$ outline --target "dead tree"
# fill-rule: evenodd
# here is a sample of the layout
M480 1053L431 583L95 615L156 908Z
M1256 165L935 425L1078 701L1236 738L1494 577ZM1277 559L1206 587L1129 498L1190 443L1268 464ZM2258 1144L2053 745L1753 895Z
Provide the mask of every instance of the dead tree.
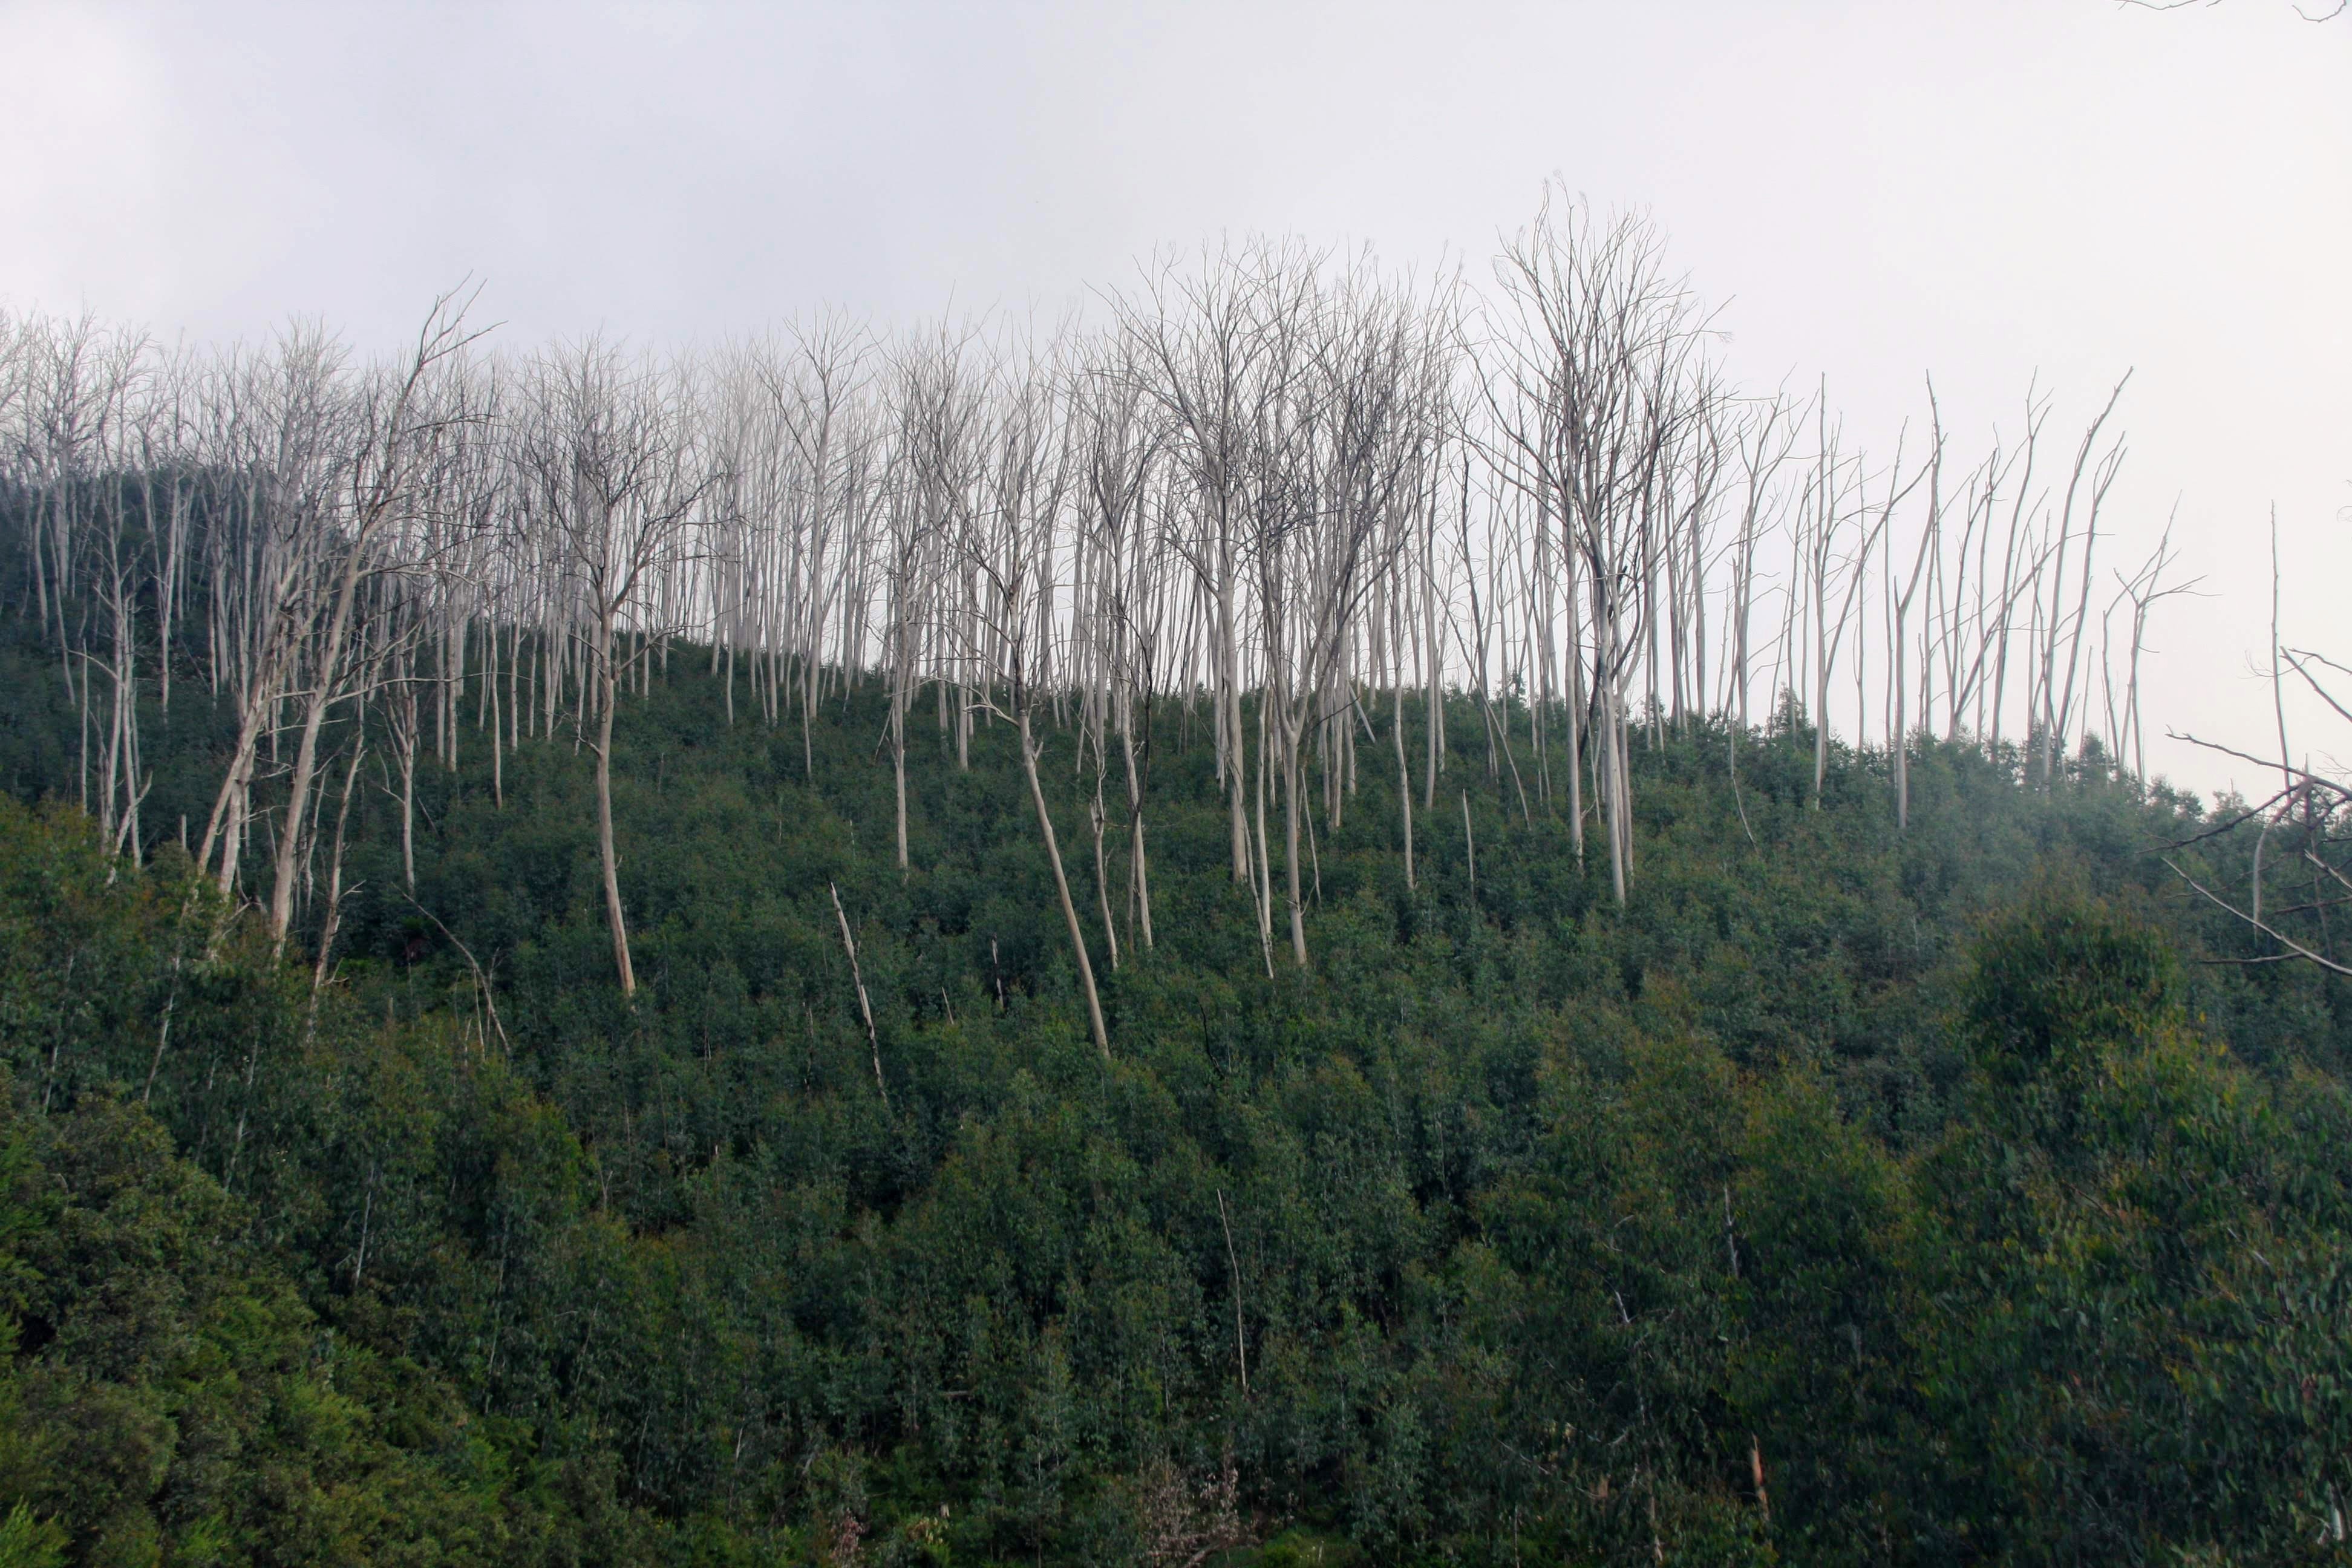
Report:
M1894 763L1898 832L1907 831L1909 812L1909 754L1911 747L1906 658L1909 649L1908 616L1928 564L1939 552L1943 508L1942 475L1947 439L1931 377L1927 381L1931 416L1931 450L1926 471L1929 488L1927 507L1913 563L1899 594L1889 591L1890 718L1888 738Z
M535 491L536 510L549 529L568 578L575 624L566 629L584 645L593 688L597 832L605 906L619 984L625 997L636 989L620 889L612 805L611 748L622 674L646 654L656 626L646 595L656 568L679 542L709 481L695 448L693 411L683 379L594 339L541 357L531 366L529 409L517 442L516 464ZM631 652L620 648L624 632L636 633Z
M1549 188L1538 219L1507 245L1496 268L1502 296L1489 320L1484 380L1494 426L1517 455L1512 469L1544 495L1540 512L1562 529L1561 555L1575 557L1589 605L1591 694L1576 721L1595 744L1594 768L1610 847L1612 893L1624 901L1632 846L1629 691L1639 664L1646 617L1655 610L1643 593L1646 560L1661 524L1661 488L1676 443L1694 412L1689 352L1706 324L1686 287L1664 271L1663 243L1654 226L1643 217L1599 221L1582 203ZM1572 573L1563 591L1578 592Z
M2126 603L2130 608L2124 695L2120 712L2114 712L2115 703L2110 690L2112 748L2119 763L2128 749L2135 776L2145 784L2147 777L2140 699L2140 666L2150 616L2156 606L2168 598L2198 593L2201 579L2168 580L2179 563L2171 540L2172 526L2169 519L2156 548L2128 577L2117 573L2118 592L2108 611ZM2112 647L2112 640L2102 635L2103 659Z
M2101 507L2122 463L2125 448L2121 437L2095 459L2099 437L2130 378L2128 370L2116 384L2105 406L2085 430L2074 462L2058 522L2049 599L2040 648L2038 729L2041 774L2045 788L2052 783L2074 716ZM2067 569L2078 504L2083 511L2082 552L2077 572L2075 602L2071 611L2066 608ZM2062 644L2065 649L2064 674L2059 674L2058 653Z
M978 362L973 335L941 325L936 336L928 334L899 348L894 366L894 436L887 495L881 506L887 605L885 673L890 687L889 747L892 754L898 867L908 868L906 729L927 632L937 636L941 559L964 534L978 506L986 464L987 367Z
M426 383L437 366L459 353L479 334L467 334L463 324L470 298L449 294L436 300L419 333L404 372L361 389L353 413L356 425L336 514L323 519L318 555L324 623L317 634L283 821L279 825L268 921L274 942L281 947L292 915L299 847L310 799L321 730L330 708L346 691L346 647L362 577L374 564L370 552L377 534L410 502L415 473L447 433L469 416L461 400L434 397Z
M342 386L344 353L320 331L299 326L280 340L273 363L247 357L229 363L216 381L213 422L222 475L207 539L212 559L215 683L229 688L237 721L231 759L195 858L200 870L215 865L222 891L235 893L260 752L313 615L320 554L329 537L349 443L351 409Z
M1033 718L1041 693L1036 677L1039 607L1045 595L1053 529L1073 477L1058 416L1060 375L1033 353L1017 361L1001 376L994 401L986 502L968 497L957 514L952 549L978 587L973 616L957 627L965 658L989 661L977 700L1005 717L1014 728L1016 748L1070 941L1093 1039L1107 1058L1110 1046L1092 963L1037 766L1041 744ZM1005 697L1000 709L992 694L1001 688Z
M1129 910L1144 952L1154 944L1144 815L1153 702L1160 677L1159 654L1166 595L1167 534L1147 517L1147 503L1167 435L1131 362L1132 342L1114 336L1076 374L1071 394L1081 479L1082 543L1093 590L1085 619L1093 657L1097 879L1104 882L1100 841L1106 728L1116 733L1126 785ZM1100 890L1108 935L1111 926L1107 886Z
M1443 346L1453 334L1366 268L1359 268L1318 285L1286 327L1297 342L1278 346L1276 364L1298 359L1292 395L1265 405L1258 447L1258 493L1251 512L1249 552L1255 567L1265 657L1260 711L1275 713L1273 759L1284 786L1286 901L1293 960L1307 966L1301 869L1306 812L1304 757L1307 737L1348 712L1335 707L1335 685L1369 592L1390 570L1402 537L1393 520L1412 510L1443 438L1449 367Z
M1173 542L1200 583L1212 615L1213 693L1220 780L1228 798L1232 879L1253 880L1242 692L1245 684L1241 598L1246 498L1255 448L1269 405L1282 396L1282 368L1272 360L1296 303L1288 294L1307 274L1295 253L1262 245L1203 255L1198 272L1188 275L1168 261L1147 272L1138 297L1114 297L1119 326L1133 347L1128 360L1141 384L1166 410L1173 452L1192 481L1192 517Z

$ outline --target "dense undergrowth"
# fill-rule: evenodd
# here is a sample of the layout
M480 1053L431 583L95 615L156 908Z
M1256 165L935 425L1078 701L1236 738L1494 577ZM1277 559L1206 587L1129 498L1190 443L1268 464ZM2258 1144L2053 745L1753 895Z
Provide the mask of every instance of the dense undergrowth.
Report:
M1339 823L1317 818L1309 971L1265 973L1249 895L1225 878L1226 825L1202 721L1163 703L1149 804L1157 946L1097 952L1114 1053L1095 1051L1007 731L982 727L966 774L943 747L915 747L911 871L897 871L877 693L835 694L804 772L798 728L736 721L689 649L620 714L615 805L641 994L623 1003L601 920L587 762L563 731L503 759L501 804L469 709L456 764L420 770L415 890L404 888L393 792L363 783L352 812L348 902L329 984L258 925L188 879L176 821L208 810L224 731L195 688L148 721L147 863L114 862L77 810L76 718L53 655L0 649L1 1307L13 1336L0 1405L0 1563L2194 1563L2338 1561L2352 1490L2352 1005L2309 968L2213 963L2252 951L2188 899L2152 852L2197 830L2195 805L2085 760L2045 791L1971 749L1921 743L1909 833L1895 833L1884 756L1840 754L1817 806L1804 732L1743 736L1735 801L1722 729L1664 737L1635 758L1638 840L1629 903L1572 853L1566 821L1492 773L1468 699L1407 888L1382 730ZM1071 736L1050 730L1045 761L1079 896L1096 896ZM853 923L877 1040L862 1025L827 882ZM2227 834L2190 850L2224 870L2248 847Z

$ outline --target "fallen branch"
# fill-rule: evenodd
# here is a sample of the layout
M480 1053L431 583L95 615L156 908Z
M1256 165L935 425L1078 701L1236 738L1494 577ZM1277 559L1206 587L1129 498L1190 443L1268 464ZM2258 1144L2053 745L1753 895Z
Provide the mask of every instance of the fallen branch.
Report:
M889 1109L889 1100L878 1053L878 1038L849 925L835 885L829 879L828 886L850 966L861 1015L868 1039L877 1085L886 1110Z

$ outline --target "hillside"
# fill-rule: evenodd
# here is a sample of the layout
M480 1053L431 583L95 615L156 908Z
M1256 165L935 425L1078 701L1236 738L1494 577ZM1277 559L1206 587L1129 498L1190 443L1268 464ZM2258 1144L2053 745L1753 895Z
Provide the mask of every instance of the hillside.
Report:
M2305 1561L2352 1487L2352 1370L2340 1330L2352 1214L2352 1016L2344 987L2304 965L2206 963L2251 953L2239 925L2201 909L2152 852L2200 829L2195 805L2084 758L2044 788L2017 757L1922 742L1898 833L1885 754L1833 752L1817 803L1809 731L1637 726L1632 881L1622 909L1591 843L1580 865L1559 800L1520 802L1534 763L1524 708L1501 714L1516 751L1491 762L1475 693L1453 698L1435 811L1417 809L1414 886L1406 886L1384 693L1336 818L1309 761L1308 967L1262 943L1253 894L1234 879L1205 703L1163 698L1152 721L1148 809L1153 944L1139 941L1116 787L1100 888L1079 724L1041 707L1039 774L1092 942L1111 1050L1097 1049L1009 724L980 722L964 769L919 700L908 743L908 869L897 868L885 690L833 678L808 734L730 708L708 647L669 647L614 714L614 835L640 990L621 995L601 903L590 759L564 725L492 757L460 685L456 758L419 762L406 888L398 781L379 735L350 795L341 919L323 974L314 964L331 847L315 844L291 945L191 876L175 825L204 823L233 722L194 687L146 719L148 862L114 859L77 810L79 710L29 634L0 669L0 1040L11 1072L5 1280L16 1345L1 1408L0 1496L22 1500L2 1562L1594 1562ZM2251 846L2226 833L2192 849L2226 873Z

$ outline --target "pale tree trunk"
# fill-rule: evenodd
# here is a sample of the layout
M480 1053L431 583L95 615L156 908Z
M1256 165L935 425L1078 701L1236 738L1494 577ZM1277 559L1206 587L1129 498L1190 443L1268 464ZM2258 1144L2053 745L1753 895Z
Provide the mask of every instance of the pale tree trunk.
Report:
M1300 826L1302 778L1300 726L1296 721L1288 725L1283 745L1286 876L1288 922L1295 964L1302 970L1310 966L1304 931L1300 868Z
M1399 668L1392 688L1392 740L1399 773L1399 789L1405 879L1409 890L1415 886L1412 793L1409 763L1405 748L1402 700L1402 671Z
M1223 567L1218 590L1218 610L1223 710L1222 726L1225 738L1233 879L1238 881L1252 878L1249 831L1245 808L1246 737L1241 709L1238 643L1234 621L1235 585L1229 558Z
M864 984L853 936L835 884L829 881L828 886L851 971L854 986L865 1030L868 1037L871 1059L879 1096L886 1109L890 1105L878 1051L878 1034L874 1021L867 992Z
M324 985L331 969L331 952L339 931L343 887L342 879L346 829L356 781L365 749L363 735L355 741L341 794L330 863L330 873L322 927L313 967L312 988L314 995Z
M890 739L892 754L896 837L896 863L903 877L909 870L906 755L906 718L910 697L908 662L903 627L898 637L899 668L894 673L891 685Z
M1042 791L1026 703L1019 707L1017 742L1025 779L1043 837L1087 1003L1090 1029L1097 1046L1107 1059L1111 1052L1092 966L1069 887L1050 813Z
M401 844L404 882L407 891L414 893L416 884L414 837L415 799L414 793L418 736L413 714L410 731L398 752L401 783Z
M1939 552L1941 509L1941 466L1945 439L1931 377L1927 383L1933 446L1928 468L1929 491L1928 512L1916 560L1904 589L1893 605L1889 655L1891 662L1890 694L1893 705L1889 736L1895 773L1898 832L1907 832L1908 812L1909 693L1906 668L1908 648L1906 625L1911 605L1927 569ZM1933 668L1923 650L1923 668ZM1921 708L1924 719L1927 704L1923 694Z
M1443 647L1439 637L1434 570L1435 488L1433 484L1423 540L1424 689L1425 769L1423 805L1425 812L1433 812L1434 790L1443 742L1443 710L1440 671Z
M617 695L614 667L614 629L609 617L599 622L598 632L597 694L599 706L597 737L593 745L598 838L604 892L618 979L624 997L634 996L635 984L617 876L617 860L612 812L611 758L614 711Z
M224 894L234 894L254 771L286 653L284 635L273 634L257 663L238 688L239 729L231 761L207 825L195 862L200 871L210 864L216 847L222 856L216 880Z
M1562 515L1560 602L1567 617L1566 699L1565 729L1571 845L1580 873L1585 864L1583 756L1590 710L1585 694L1580 630L1582 616L1576 575L1577 546L1567 521L1571 514L1563 507Z
M1104 848L1105 814L1101 795L1099 756L1094 797L1090 803L1089 818L1093 847L1099 916L1106 931L1108 957L1111 970L1116 973L1119 966L1119 953L1116 924L1113 918L1108 895L1107 864Z
M1146 952L1152 949L1154 942L1145 834L1144 805L1132 731L1123 724L1121 736L1128 783L1129 811L1130 901L1137 912L1140 946Z
M1468 890L1474 902L1475 899L1475 836L1466 789L1460 793L1465 836L1465 869Z
M361 566L360 545L355 541L340 576L326 641L320 654L318 669L306 700L303 727L298 745L285 818L278 842L269 918L274 952L282 951L291 916L297 873L297 853L303 821L310 801L320 732L327 710L333 700Z
M903 731L903 713L898 717L893 749L894 797L896 826L896 865L904 876L909 869L906 762Z
M1615 902L1622 908L1626 901L1628 830L1626 821L1626 799L1625 738L1616 679L1612 675L1605 700L1603 720L1605 733L1602 759L1606 771L1604 800L1608 815L1607 827L1611 849L1612 888Z
M1811 699L1814 736L1812 807L1820 810L1825 785L1829 729L1827 705L1830 677L1830 647L1828 632L1827 561L1836 525L1834 504L1828 492L1830 479L1825 459L1821 482L1823 487L1821 513L1816 522L1819 532L1813 541L1809 580L1812 597L1813 670Z
M1262 958L1268 979L1274 976L1272 937L1272 887L1268 837L1265 820L1267 782L1272 775L1268 744L1267 696L1262 688L1259 705L1257 769L1254 785L1255 846L1252 887L1260 937Z

